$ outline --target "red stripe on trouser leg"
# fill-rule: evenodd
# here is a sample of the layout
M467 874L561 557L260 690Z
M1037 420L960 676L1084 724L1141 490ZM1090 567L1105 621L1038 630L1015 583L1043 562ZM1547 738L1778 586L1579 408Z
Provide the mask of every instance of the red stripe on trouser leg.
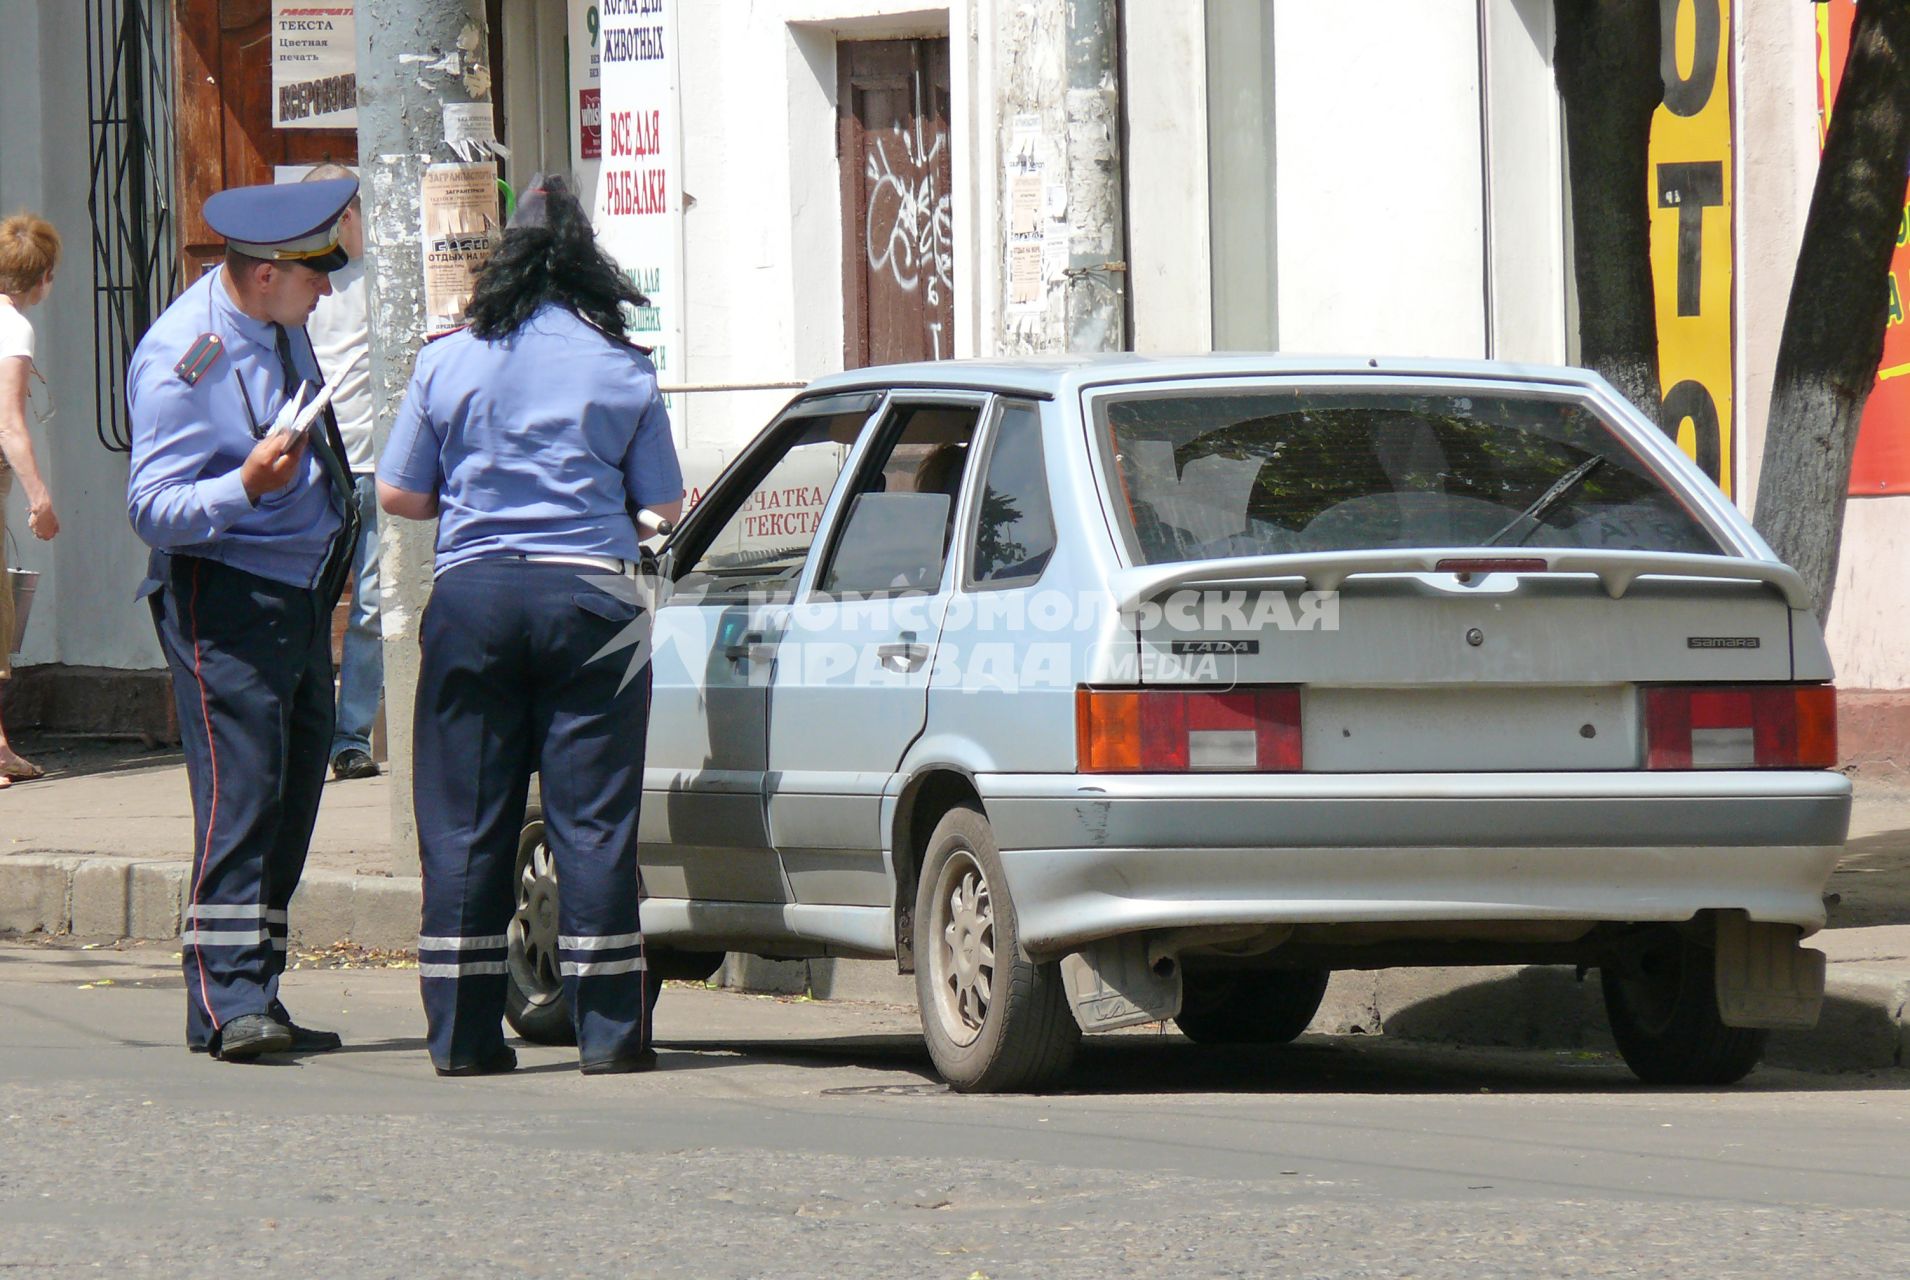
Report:
M195 559L192 566L192 592L188 607L194 650L194 676L200 692L202 714L212 775L205 841L199 852L200 864L190 901L190 909L198 908L206 869L210 861L213 837L217 820L219 781L216 744L214 740L209 707L209 696L203 677L197 611L200 567ZM220 1028L220 1022L210 1003L203 948L195 942L194 951L200 978L201 1003L215 1032Z

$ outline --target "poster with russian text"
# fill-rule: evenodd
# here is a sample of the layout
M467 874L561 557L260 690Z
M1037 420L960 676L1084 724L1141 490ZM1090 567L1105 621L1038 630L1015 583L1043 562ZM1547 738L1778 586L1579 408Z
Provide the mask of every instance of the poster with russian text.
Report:
M683 336L681 150L675 0L597 0L601 104L601 157L593 213L601 242L649 301L634 314L630 338L651 351L661 382L682 381L681 346ZM668 402L678 445L686 442L680 402Z
M1876 382L1866 402L1853 460L1849 492L1851 496L1883 496L1910 493L1910 323L1906 323L1906 292L1910 292L1910 195L1907 191L1899 214L1896 249L1884 298L1887 315L1884 349ZM1854 0L1834 0L1817 6L1820 123L1826 129L1847 58L1856 11Z
M571 161L578 188L586 200L595 191L602 154L602 95L600 69L601 13L599 0L569 0L568 20L570 69L569 73Z
M283 129L356 129L357 84L354 3L350 0L315 3L310 0L271 0L272 126Z
M427 335L436 335L462 326L474 288L476 274L488 257L500 231L496 164L488 161L474 164L434 164L427 167L422 179L421 208Z

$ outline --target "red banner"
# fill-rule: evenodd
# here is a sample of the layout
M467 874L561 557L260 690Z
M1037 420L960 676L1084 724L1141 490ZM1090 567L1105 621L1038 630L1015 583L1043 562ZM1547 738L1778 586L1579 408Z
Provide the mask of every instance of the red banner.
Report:
M1878 381L1867 403L1859 434L1850 483L1851 496L1910 493L1910 323L1906 323L1906 294L1910 294L1910 200L1907 196L1899 224L1889 286L1889 318ZM1846 63L1857 0L1832 0L1818 6L1818 51L1820 126L1827 129L1830 109Z

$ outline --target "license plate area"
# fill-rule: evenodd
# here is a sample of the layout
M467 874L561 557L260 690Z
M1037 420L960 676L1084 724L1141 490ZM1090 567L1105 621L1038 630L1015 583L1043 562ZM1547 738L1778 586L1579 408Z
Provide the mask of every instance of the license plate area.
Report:
M1509 686L1406 688L1310 686L1303 693L1303 756L1308 772L1429 772L1639 769L1643 762L1643 743L1636 687L1623 685L1525 687Z

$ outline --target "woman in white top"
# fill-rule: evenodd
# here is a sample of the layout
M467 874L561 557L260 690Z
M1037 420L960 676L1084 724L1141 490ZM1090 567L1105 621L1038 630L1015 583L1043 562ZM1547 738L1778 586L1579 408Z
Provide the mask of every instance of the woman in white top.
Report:
M34 215L20 214L0 220L0 528L4 527L6 500L16 474L28 503L28 528L38 539L51 540L60 530L49 492L38 469L28 425L31 384L39 381L44 402L44 384L34 364L34 333L23 312L44 300L51 285L60 254L60 237L50 224ZM14 616L4 537L0 537L0 682L9 678ZM0 722L0 789L43 775L41 769L12 751Z

